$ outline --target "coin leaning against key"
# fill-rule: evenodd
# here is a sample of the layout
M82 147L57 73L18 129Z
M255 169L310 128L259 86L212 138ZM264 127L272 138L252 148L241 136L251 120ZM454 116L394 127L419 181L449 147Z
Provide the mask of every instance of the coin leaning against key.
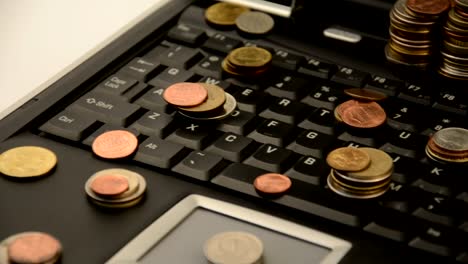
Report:
M21 178L35 177L45 175L51 171L57 165L57 156L50 150L42 147L34 146L22 146L10 149L4 152L0 156L0 172L5 175L12 177Z

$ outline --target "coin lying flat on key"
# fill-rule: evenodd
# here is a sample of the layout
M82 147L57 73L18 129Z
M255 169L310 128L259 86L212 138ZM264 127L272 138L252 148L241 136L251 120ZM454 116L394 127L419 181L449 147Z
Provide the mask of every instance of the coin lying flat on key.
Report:
M249 11L243 13L238 16L235 22L239 30L246 33L256 35L261 35L265 34L269 32L273 29L274 25L274 21L272 17L266 13L253 11Z
M129 182L125 176L119 175L107 174L109 175L104 175L97 178L93 180L90 187L92 191L99 195L104 196L114 196L122 194L129 189Z
M11 263L38 264L47 263L51 264L56 262L60 257L62 250L62 245L57 239L48 234L39 232L25 232L13 236L5 240L5 244L7 248L7 252L8 258Z
M326 160L329 166L337 170L348 171L360 171L367 168L370 163L370 158L369 154L365 151L359 148L348 147L339 148L334 150L328 154Z
M205 256L210 263L221 264L219 263L228 264L261 264L263 253L263 242L257 237L251 233L236 231L238 232L224 232L216 234L207 240L204 245L203 250Z
M235 25L236 20L239 15L250 10L246 7L245 7L228 3L216 3L206 9L205 13L205 17L207 21L213 24L220 26L231 26Z
M124 158L129 156L134 153L138 146L138 140L136 136L130 132L123 130L113 130L105 132L97 137L92 144L92 149L94 153L98 156L102 158L111 159L115 159Z
M262 193L269 194L282 194L290 188L292 184L291 180L286 176L281 174L273 173L268 173L258 176L254 181L254 186L256 190Z
M170 104L181 107L193 107L199 105L205 101L208 96L208 92L205 87L198 83L180 82L182 83L176 83L172 85L165 89L163 96L164 100Z
M0 156L0 172L8 176L21 178L42 176L50 172L57 164L57 157L53 152L43 147L31 146L23 146L10 149L4 152Z

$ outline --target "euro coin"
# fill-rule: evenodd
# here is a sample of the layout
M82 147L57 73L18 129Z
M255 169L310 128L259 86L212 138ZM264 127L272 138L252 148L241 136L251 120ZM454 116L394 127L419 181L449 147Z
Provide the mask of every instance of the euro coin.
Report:
M337 170L348 171L360 171L368 167L370 163L370 157L368 153L358 148L348 147L342 147L344 148L339 148L332 151L327 155L326 161L329 166Z
M205 13L205 17L207 21L215 25L222 26L231 26L235 25L237 17L241 14L245 12L249 11L249 9L245 7L238 5L227 3L216 3L206 9Z
M347 175L353 178L367 180L379 179L383 177L387 177L393 170L393 160L388 154L381 150L373 148L365 148L359 148L369 154L370 158L370 165L365 169L360 171L354 172L348 172Z
M224 232L216 234L208 239L204 244L203 251L205 256L210 263L226 263L261 264L263 253L263 242L257 237L250 233L238 231L233 231L231 232Z
M23 146L10 149L4 152L0 156L0 172L8 176L21 178L42 176L50 172L57 164L57 156L50 150L42 147L34 146Z
M271 62L272 58L271 54L268 50L261 48L253 46L249 46L247 47L242 47L232 50L229 54L227 58L229 62L237 67L259 68L264 66Z

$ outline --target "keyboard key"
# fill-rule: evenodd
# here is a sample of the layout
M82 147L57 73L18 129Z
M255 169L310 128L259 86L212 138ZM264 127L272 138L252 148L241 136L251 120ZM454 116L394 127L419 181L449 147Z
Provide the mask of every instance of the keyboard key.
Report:
M414 84L409 84L405 86L404 86L399 95L397 96L400 98L417 104L426 105L426 106L431 104L431 96L432 92L431 91L431 87L418 85Z
M292 151L288 150L269 144L265 144L258 149L253 155L245 160L244 163L250 165L267 170L271 172L282 172L291 167L291 166L295 161L295 156Z
M438 194L446 196L451 196L453 192L452 191L449 187L439 185L431 183L422 179L418 179L411 184L413 186L421 189L421 190L435 194Z
M272 65L275 67L292 71L295 71L305 58L302 56L295 54L293 54L287 51L279 49L278 49L273 53Z
M426 145L428 138L412 132L401 130L386 130L385 138L389 142L379 148L387 152L399 154L406 157L411 158L416 158L422 156L424 149L420 147Z
M375 75L371 77L364 88L368 88L379 91L388 95L389 96L395 96L405 85L404 83L400 81L394 80L384 77L377 75Z
M216 52L222 54L226 54L230 52L232 50L240 46L242 43L241 41L228 37L219 33L215 33L214 35L208 38L205 42L202 47L207 50L210 51Z
M221 65L223 58L219 56L215 55L209 55L206 57L193 67L191 70L200 75L205 76L214 77L212 78L221 79L222 77L222 69Z
M139 105L147 109L163 113L163 112L167 113L171 113L175 110L163 99L162 95L164 92L164 88L156 87L154 87L139 98L135 101L135 104Z
M331 80L335 82L354 87L360 88L362 87L369 76L369 74L349 67L339 66L338 71L332 76Z
M243 160L248 156L252 154L255 150L257 146L252 139L231 133L226 133L222 136L206 149L206 151L221 156L226 159L235 162L239 162Z
M454 256L456 253L457 246L463 245L464 241L459 239L457 235L453 233L450 229L436 225L420 222L422 223L418 226L418 235L416 238L409 242L409 246L427 251L438 255L445 256Z
M337 69L337 66L333 64L328 63L315 58L310 58L306 60L306 62L302 64L298 70L298 72L304 74L308 76L316 77L324 79L328 79L330 78L332 74L334 74Z
M309 111L310 107L306 106L306 105L299 102L284 98L279 98L273 103L265 110L258 115L264 118L270 119L274 119L290 124L294 124L298 123L303 120Z
M297 153L304 155L308 155L320 158L325 158L333 143L335 139L331 136L326 134L311 130L308 130L303 132L298 136L296 140L287 146L287 148Z
M301 181L316 185L320 185L324 179L329 175L330 169L326 164L326 162L322 159L318 159L314 157L308 156L304 156L290 169L284 174L297 180Z
M193 151L185 158L172 169L174 171L181 174L204 181L208 181L225 167L225 164L220 156L200 151Z
M98 85L95 89L104 92L108 92L112 94L119 95L121 95L138 83L138 81L134 79L125 76L113 75Z
M82 143L88 146L91 146L93 142L97 137L105 132L115 130L124 130L132 133L137 137L139 137L139 132L134 129L130 128L125 128L120 126L109 124L104 124L95 131L90 135L86 138L84 139Z
M218 136L218 132L211 127L202 125L198 123L184 122L176 131L168 136L167 140L177 143L181 144L189 148L198 150L203 149L208 146L211 141L215 140Z
M140 97L140 96L148 91L151 87L145 83L139 82L138 84L132 87L128 90L122 95L122 99L128 102L134 102L136 98Z
M179 67L183 69L188 69L204 58L204 56L198 50L183 46L177 45L169 49L159 56L158 59L161 63L167 66Z
M405 130L414 132L418 131L422 121L420 117L424 114L424 109L421 108L414 104L410 103L400 100L391 100L386 102L385 109L387 116L387 124L391 127L398 130Z
M82 97L73 103L69 108L72 111L74 111L79 114L80 112L84 114L92 114L100 121L117 125L124 126L137 116L139 115L138 110L140 109L139 106L128 103L122 99L105 93L91 92Z
M272 99L271 95L265 93L260 91L254 90L250 88L243 88L233 95L237 102L238 109L248 112L254 113L258 113L267 107Z
M257 119L255 115L251 113L243 111L238 110L234 110L229 117L221 120L219 122L217 129L224 132L230 132L241 135L245 135L255 129L257 125Z
M295 131L294 126L275 120L270 119L264 121L261 125L257 127L258 128L251 133L247 136L261 143L267 143L283 147L287 145L292 139L293 141L293 136Z
M175 83L184 82L194 82L199 81L200 77L189 71L174 67L168 67L163 71L155 77L148 82L151 85L158 87L167 87Z
M411 214L415 216L433 223L439 224L447 226L455 226L455 221L456 209L455 204L452 200L447 197L440 195L429 193L421 193L421 195L418 195L418 201L419 205L417 209Z
M141 143L135 156L134 160L153 166L161 168L170 168L172 167L188 154L186 150L185 152L183 146L175 143L163 140L157 137L151 136L153 137L148 137L145 141Z
M379 211L375 214L374 221L364 227L365 231L399 242L407 242L413 237L414 229L415 222L410 218L406 215L393 211Z
M432 117L424 124L426 128L421 134L428 136L431 136L436 132L448 127L461 127L468 128L468 125L464 122L462 118L453 114L448 113L440 111L435 111L429 115Z
M195 45L202 42L206 37L206 36L205 32L201 29L196 28L189 25L183 24L178 24L178 25L172 28L168 33L168 37L173 40L175 40L191 45Z
M286 98L292 100L299 100L305 96L308 92L310 84L307 80L296 76L291 75L279 74L273 74L273 80L271 84L266 88L265 92L270 94L276 97L281 97Z
M149 80L154 76L161 70L160 64L154 61L149 61L148 59L140 58L136 58L131 61L118 72L118 74L128 75L138 80L145 81Z
M332 111L328 109L323 108L315 109L309 117L298 125L300 127L305 129L314 130L326 134L331 135L335 134L337 126L336 125L336 120Z
M207 76L208 77L203 77L200 81L200 82L210 84L216 85L224 89L225 90L230 90L230 88L234 86L234 85L229 82L222 80L221 79Z
M48 133L54 135L74 141L79 141L91 133L96 127L96 118L91 115L78 114L71 111L65 110L60 113L48 121L39 128L40 130Z
M468 251L466 251L461 253L457 256L457 258L456 259L458 263L468 263Z
M311 93L302 100L300 101L313 107L321 108L325 108L329 110L334 110L337 105L344 100L345 96L342 89L342 86L335 84L327 82L328 83L320 83L314 86Z
M435 102L433 105L434 108L464 116L468 116L468 104L466 98L460 93L458 93L450 91L441 91L435 98Z
M418 176L422 169L422 165L417 160L413 159L394 153L389 153L393 160L394 166L394 170L392 176L392 180L396 181L396 182L405 184L414 181L417 174Z
M145 135L151 136L155 136L163 138L170 134L175 128L174 119L173 121L173 116L160 112L153 111L149 111L139 119L133 123L130 127L136 130Z
M338 140L344 141L347 142L356 142L360 144L372 147L376 147L378 144L379 140L374 136L369 135L369 133L365 133L368 131L362 131L350 130L344 132L338 136Z
M391 182L388 189L386 193L379 198L378 205L384 208L386 208L401 212L402 213L408 213L412 211L417 207L414 201L412 202L413 193L414 189L409 186L399 183L395 182Z

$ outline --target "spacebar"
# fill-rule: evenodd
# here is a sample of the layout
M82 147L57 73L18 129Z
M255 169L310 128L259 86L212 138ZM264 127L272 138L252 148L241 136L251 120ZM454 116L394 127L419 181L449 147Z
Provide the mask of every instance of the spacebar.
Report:
M364 224L357 210L355 213L352 209L356 206L349 206L349 203L342 203L335 199L334 194L327 190L313 185L291 179L293 183L291 188L287 194L283 195L279 198L270 201L280 204L341 223L352 226L361 226ZM261 197L255 190L253 183L255 177L267 172L248 165L239 163L233 163L217 176L212 179L212 183L237 191L257 197Z

